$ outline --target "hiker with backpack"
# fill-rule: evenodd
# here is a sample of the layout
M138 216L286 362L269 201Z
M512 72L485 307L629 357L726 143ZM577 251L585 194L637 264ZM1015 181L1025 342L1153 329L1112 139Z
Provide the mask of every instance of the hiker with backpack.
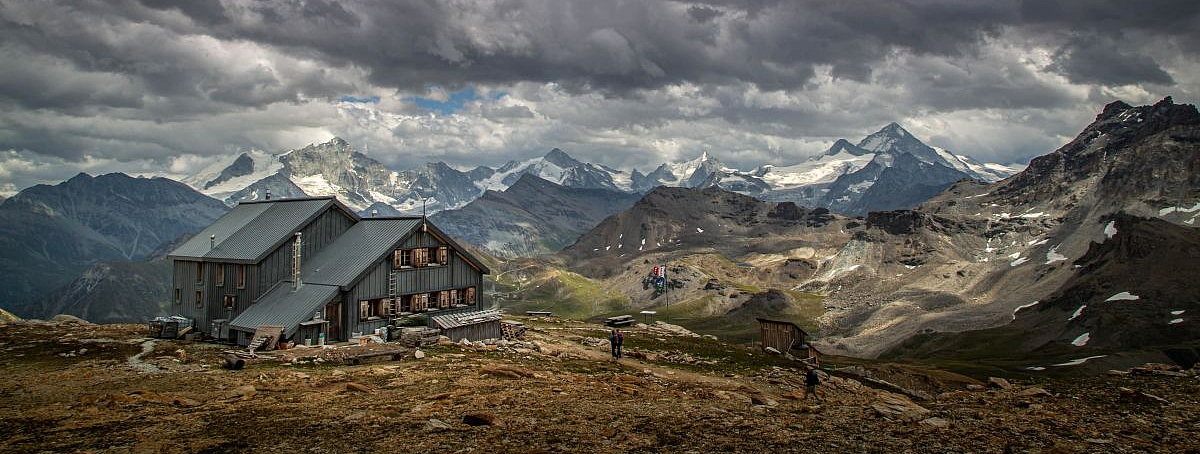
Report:
M615 357L620 359L622 356L623 332L617 328L616 332Z
M815 400L817 398L816 393L817 386L820 382L820 378L816 368L810 368L806 374L805 381L805 393L801 401L806 401L811 394Z
M610 344L610 353L614 359L618 357L617 330L613 329L614 330L610 330L609 340Z

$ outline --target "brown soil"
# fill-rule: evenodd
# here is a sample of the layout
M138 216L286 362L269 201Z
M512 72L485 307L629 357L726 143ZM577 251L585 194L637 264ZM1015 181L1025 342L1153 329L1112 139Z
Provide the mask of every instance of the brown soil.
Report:
M870 389L853 380L826 376L820 401L801 402L803 369L740 346L723 346L716 367L608 358L607 343L587 346L580 341L604 333L600 328L579 323L535 322L525 341L538 345L538 350L444 345L426 349L425 359L385 357L359 366L326 363L297 365L267 360L252 361L241 372L220 369L222 345L160 340L141 359L159 370L155 373L132 367L128 359L142 351L143 333L137 325L11 324L0 329L0 452L761 452L765 450L840 452L1121 452L1136 451L1197 452L1194 436L1200 428L1200 381L1195 377L1124 376L1017 384L1013 389L969 391L952 388L962 384L951 380L935 399L913 404L903 397ZM628 330L630 344L649 350L661 335ZM1167 398L1169 405L1137 397L1121 397L1120 386ZM1031 386L1045 388L1051 395L1036 395ZM671 346L693 340L665 339Z

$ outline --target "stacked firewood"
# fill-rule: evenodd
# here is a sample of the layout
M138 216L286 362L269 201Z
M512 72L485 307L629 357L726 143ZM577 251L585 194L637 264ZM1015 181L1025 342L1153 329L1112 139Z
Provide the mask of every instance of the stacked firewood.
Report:
M416 327L414 328L403 328L400 335L399 341L401 345L408 347L418 347L436 345L441 331L435 328Z

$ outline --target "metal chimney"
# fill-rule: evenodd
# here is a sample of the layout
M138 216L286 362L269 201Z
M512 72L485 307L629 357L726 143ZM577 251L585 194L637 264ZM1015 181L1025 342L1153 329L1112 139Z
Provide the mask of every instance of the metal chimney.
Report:
M265 192L265 200L271 200L271 194L270 189L266 189Z
M378 210L376 209L372 209L370 213L371 215L371 217L377 217L378 215Z
M293 285L293 291L298 290L301 286L301 262L302 240L302 235L299 231L294 234L293 251L292 275Z
M210 250L215 248L215 234L210 234Z

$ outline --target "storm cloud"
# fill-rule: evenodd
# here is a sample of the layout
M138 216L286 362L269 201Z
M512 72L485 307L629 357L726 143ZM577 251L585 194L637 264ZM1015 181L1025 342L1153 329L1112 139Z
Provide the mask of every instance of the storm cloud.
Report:
M1020 162L1049 151L1082 128L1104 103L1117 98L1141 104L1172 94L1180 103L1197 100L1200 3L1185 1L857 1L853 2L741 0L720 1L458 0L451 1L205 0L0 0L0 152L0 188L16 188L67 177L77 170L101 168L178 175L217 157L251 147L276 152L339 135L388 165L402 168L440 159L464 167L535 156L557 146L582 159L620 167L645 167L709 151L733 165L788 164L813 155L839 137L856 139L894 120L930 143L987 161ZM417 99L443 99L466 90L479 94L438 110L422 108ZM62 175L20 169L61 169Z

